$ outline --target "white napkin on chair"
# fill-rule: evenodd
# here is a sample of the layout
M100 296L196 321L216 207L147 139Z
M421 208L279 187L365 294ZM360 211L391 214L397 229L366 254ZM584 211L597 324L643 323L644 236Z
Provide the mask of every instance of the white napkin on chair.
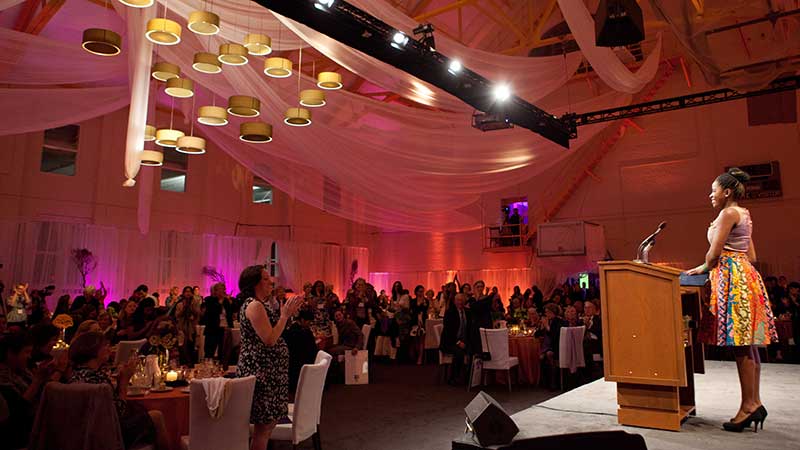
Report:
M207 406L211 417L216 419L222 417L224 409L230 395L230 389L228 385L229 379L221 377L207 378L193 381L202 384L205 393Z

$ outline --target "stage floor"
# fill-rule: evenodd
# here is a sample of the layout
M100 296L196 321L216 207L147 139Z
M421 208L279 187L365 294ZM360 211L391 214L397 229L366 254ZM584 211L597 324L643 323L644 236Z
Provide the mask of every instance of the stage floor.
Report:
M697 416L688 418L683 424L680 432L676 432L621 426L617 423L616 383L606 382L601 379L516 413L512 417L520 428L519 438L592 431L620 430L643 435L649 450L707 449L712 450L755 450L800 449L800 365L762 364L761 392L762 400L769 413L763 430L734 433L723 431L721 425L735 414L739 406L740 394L735 362L706 361L706 374L695 374L696 390Z

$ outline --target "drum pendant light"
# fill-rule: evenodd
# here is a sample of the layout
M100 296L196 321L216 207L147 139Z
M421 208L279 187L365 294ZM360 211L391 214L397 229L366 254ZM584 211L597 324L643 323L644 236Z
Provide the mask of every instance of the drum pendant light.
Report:
M268 76L275 78L286 78L292 76L292 62L286 58L276 57L272 57L265 60L264 69L264 73Z
M172 99L172 104L170 116L170 124L168 129L158 129L156 133L156 137L155 144L166 147L175 147L179 138L183 137L185 133L179 130L173 128L174 108L174 96Z
M194 33L202 35L214 35L220 32L220 19L218 15L209 11L201 10L191 12L188 18L188 28Z
M203 106L199 108L197 121L202 124L212 126L223 126L228 124L228 113L225 108L217 106Z
M173 78L180 78L180 67L174 64L165 61L161 61L154 64L151 69L151 75L154 79L165 82Z
M309 89L307 90L302 90L300 93L300 105L307 107L321 107L326 104L324 91L313 89Z
M156 129L153 125L147 125L145 126L144 137L144 141L147 142L155 141Z
M343 87L341 74L334 72L320 72L317 77L317 86L321 88L327 90L337 90Z
M146 8L151 6L154 4L154 0L120 0L120 3L130 7L137 8Z
M159 151L153 150L143 150L140 155L140 164L144 166L162 166L164 157L163 153Z
M218 60L223 64L236 66L240 65L244 65L248 63L248 51L243 45L236 43L228 43L220 45Z
M260 113L260 100L254 97L239 95L234 95L229 98L228 106L227 110L229 114L239 117L257 117Z
M222 69L221 64L216 55L212 53L204 52L199 52L194 55L192 68L202 73L211 74L221 73Z
M167 81L167 85L164 92L171 97L182 98L186 98L193 97L194 93L192 80L185 78L173 78Z
M149 21L147 25L146 38L153 43L159 45L164 45L169 46L178 44L181 40L181 27L177 22L164 18L154 18Z
M291 126L300 127L311 125L311 114L309 110L304 108L291 107L286 110L284 123ZM301 97L300 86L302 75L302 48L299 49L298 65L299 69L297 74L298 82L298 97Z
M90 28L83 31L82 48L88 52L100 56L113 56L118 55L121 51L121 39L120 35L113 31L105 29L94 28Z
M246 47L250 55L261 56L267 55L272 52L271 43L271 38L263 34L251 33L246 35L244 43L244 47Z
M245 122L240 125L240 140L244 142L253 143L267 143L272 141L272 125L262 122Z
M204 138L193 135L194 123L194 118L192 117L190 132L190 136L183 136L177 140L176 151L186 154L191 154L195 155L204 154L206 151L206 142ZM192 104L192 113L194 116L195 106L195 101L193 97Z

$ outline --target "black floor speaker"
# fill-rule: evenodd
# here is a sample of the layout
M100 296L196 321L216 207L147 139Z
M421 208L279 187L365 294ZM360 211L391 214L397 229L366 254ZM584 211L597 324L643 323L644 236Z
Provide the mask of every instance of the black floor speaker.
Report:
M519 431L518 427L501 406L489 395L482 391L465 407L468 426L474 437L481 446L501 445L510 443Z
M601 432L591 432L557 435L518 439L508 444L492 447L492 450L576 450L599 449L628 450L648 450L642 435L628 433L624 431L603 431ZM464 439L452 442L452 450L479 450L487 448L477 443L467 434Z

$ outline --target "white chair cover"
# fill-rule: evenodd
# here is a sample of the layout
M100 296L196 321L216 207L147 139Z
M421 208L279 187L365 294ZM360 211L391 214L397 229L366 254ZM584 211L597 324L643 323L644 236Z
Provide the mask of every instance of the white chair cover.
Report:
M484 352L490 353L491 359L483 362L483 368L490 370L507 370L519 364L518 357L509 356L508 328L494 329L480 328L482 347Z
M270 438L276 440L291 441L295 446L316 434L321 408L321 404L325 380L329 362L326 358L318 363L312 365L306 364L301 368L293 411L292 423L286 424L277 424Z
M363 343L361 350L367 350L368 344L369 339L371 334L372 326L368 324L366 324L362 326Z
M223 415L217 419L211 418L206 400L206 393L201 383L190 383L190 397L189 436L182 436L181 443L183 450L216 450L220 449L239 450L245 450L249 449L250 415L255 383L255 376L229 380L230 396Z
M336 322L331 321L330 324L332 333L333 345L338 345L339 341L339 338L338 329L335 323Z
M585 331L585 326L580 326L576 327L562 327L560 331L559 352L559 368L569 368L570 373L575 373L578 367L585 367L583 347L583 338Z
M437 350L441 340L441 336L444 324L440 323L433 326L436 345ZM444 353L440 350L438 350L439 358L439 364L452 364L453 360L453 356Z
M147 341L145 338L140 340L130 341L120 341L118 344L116 354L114 360L114 365L117 366L122 363L126 362L134 353L139 351L144 345Z

